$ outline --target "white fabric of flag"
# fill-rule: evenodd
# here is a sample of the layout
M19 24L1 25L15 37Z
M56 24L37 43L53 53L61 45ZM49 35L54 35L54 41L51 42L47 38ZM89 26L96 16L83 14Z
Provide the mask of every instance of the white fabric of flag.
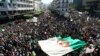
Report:
M63 40L58 40L59 37L52 37L54 38L50 38L46 40L42 40L38 41L39 44L41 48L44 52L50 56L62 56L68 53L83 47L85 44L85 42L78 39L73 39L70 37L63 38Z

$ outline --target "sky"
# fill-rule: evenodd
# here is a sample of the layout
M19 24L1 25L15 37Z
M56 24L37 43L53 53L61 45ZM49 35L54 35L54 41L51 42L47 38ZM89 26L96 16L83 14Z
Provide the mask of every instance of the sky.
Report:
M69 2L73 2L73 0L68 0Z
M54 1L52 0L43 0L41 1L45 4L50 4L50 2ZM73 2L73 0L68 0L69 2Z
M41 1L45 4L48 4L54 0L43 0Z

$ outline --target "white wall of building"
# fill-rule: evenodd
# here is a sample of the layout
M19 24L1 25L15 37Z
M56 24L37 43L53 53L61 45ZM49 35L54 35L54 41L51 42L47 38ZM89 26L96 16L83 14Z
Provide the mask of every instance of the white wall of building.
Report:
M42 4L42 2L37 0L38 1L34 1L34 10L37 11L41 11L42 6L41 8Z
M34 2L33 4L34 0L12 0L12 3L11 0L5 0L5 2L0 2L1 3L5 4L3 5L5 6L0 6L0 11L7 11L20 10L33 10L34 8Z
M68 7L68 0L53 0L53 2L54 6L52 6L56 8L54 9L60 11L58 12L61 16L62 15L67 11Z

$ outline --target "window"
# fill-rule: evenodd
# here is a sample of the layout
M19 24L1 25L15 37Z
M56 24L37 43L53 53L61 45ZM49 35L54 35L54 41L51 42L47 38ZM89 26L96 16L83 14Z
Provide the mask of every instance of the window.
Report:
M1 16L1 11L0 14Z
M9 4L8 4L10 8L11 6L10 2Z
M10 3L14 2L12 1L14 0L10 0Z
M0 3L0 6L2 6L2 3Z
M21 7L23 7L23 4L21 4Z
M23 6L26 7L26 5Z
M25 1L28 3L33 3L33 1Z
M32 0L31 3L33 3Z
M27 7L27 5L24 6Z
M62 3L64 3L64 0L62 0Z
M28 7L28 5L25 6Z
M4 7L4 3L0 3L0 7Z
M19 7L20 7L20 4L16 5Z
M16 4L13 4L13 6L14 8Z
M22 7L24 7L23 3L21 6Z
M19 0L22 1L24 0Z
M6 12L2 11L1 14L2 15L6 15Z

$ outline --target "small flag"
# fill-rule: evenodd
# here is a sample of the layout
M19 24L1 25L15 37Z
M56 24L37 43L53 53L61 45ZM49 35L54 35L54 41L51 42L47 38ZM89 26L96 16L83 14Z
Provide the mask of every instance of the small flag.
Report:
M36 56L36 54L33 50L32 52L32 55L30 56Z
M73 51L83 47L86 43L85 42L78 39L73 39L70 37L63 36L65 37L63 38L60 37L62 36L58 36L56 37L50 38L46 40L44 40L38 41L39 44L42 50L50 56L61 56Z

